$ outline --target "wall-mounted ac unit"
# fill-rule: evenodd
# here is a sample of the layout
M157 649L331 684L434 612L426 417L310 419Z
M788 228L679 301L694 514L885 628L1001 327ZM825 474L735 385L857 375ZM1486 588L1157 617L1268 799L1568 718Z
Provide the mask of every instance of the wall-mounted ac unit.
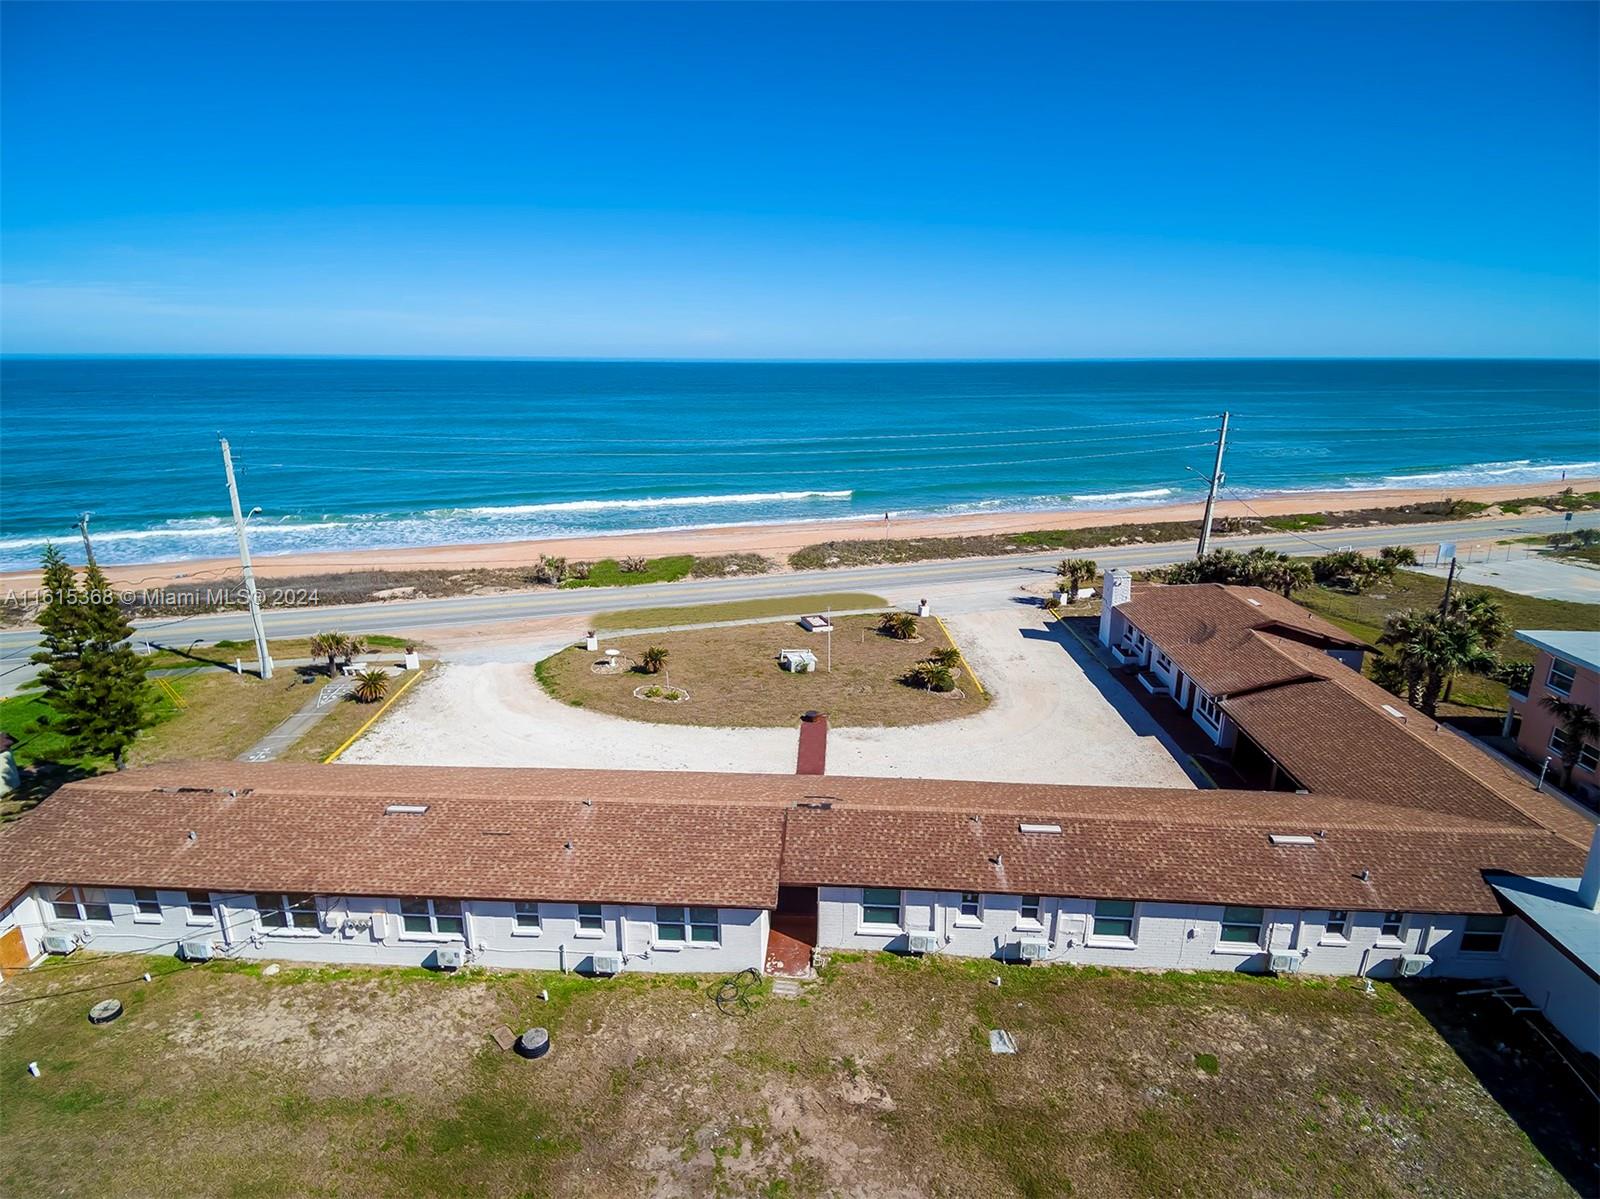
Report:
M1017 957L1023 961L1042 961L1048 957L1049 944L1046 940L1039 938L1023 938L1017 944Z
M1284 974L1296 971L1301 963L1301 956L1297 952L1285 950L1279 950L1270 952L1269 959L1269 970L1275 974Z
M73 936L65 934L48 934L43 937L42 945L46 953L61 955L71 954L77 947L77 942Z
M458 970L464 965L464 949L459 946L440 946L434 953L434 968L441 970Z
M623 968L622 954L615 952L597 952L591 955L591 973L598 975L615 975L621 973Z
M214 951L212 943L209 939L201 938L182 941L179 946L179 952L182 960L202 962L211 960L214 956Z
M908 952L915 954L925 954L937 952L940 948L939 937L935 932L912 932L908 934L907 941Z
M1413 977L1421 974L1432 962L1431 956L1420 954L1408 954L1402 956L1397 962L1397 974L1402 977Z

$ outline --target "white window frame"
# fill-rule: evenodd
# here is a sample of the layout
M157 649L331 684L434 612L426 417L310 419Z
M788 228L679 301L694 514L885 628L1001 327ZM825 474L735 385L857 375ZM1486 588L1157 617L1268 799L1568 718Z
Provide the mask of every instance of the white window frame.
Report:
M1200 719L1214 727L1220 728L1222 715L1219 703L1216 699L1207 693L1195 688L1194 712Z
M1571 689L1575 682L1578 668L1575 664L1553 655L1547 672L1546 685L1551 692L1564 697L1570 695ZM1565 668L1566 683L1564 686L1557 683L1557 666Z
M464 901L452 898L415 896L402 898L398 901L399 939L411 941L443 942L447 943L466 940L466 906ZM428 922L428 931L407 929L405 922L408 917L414 920L425 918ZM460 931L440 930L440 919L460 921ZM406 904L426 906L426 913L405 911ZM455 904L455 912L439 911L439 904Z
M1137 901L1108 899L1091 901L1085 943L1088 947L1127 949L1136 948L1140 913ZM1100 918L1099 907L1102 903L1128 904L1127 915L1106 915L1106 920L1127 921L1129 932L1125 935L1096 932L1096 921Z
M673 951L689 948L715 949L721 947L720 924L720 908L706 906L665 905L654 908L652 948ZM663 928L678 928L683 934L679 940L663 936ZM711 929L711 939L695 938L696 930Z
M134 923L157 924L164 922L164 908L159 890L152 888L130 888L134 904ZM153 903L155 909L152 913L145 910L146 903ZM147 899L141 898L143 894L153 898Z
M183 892L185 908L185 923L191 925L202 925L211 926L217 923L216 913L217 905L210 891L187 890ZM195 896L204 896L207 914L197 916L194 903Z
M531 901L513 901L511 933L513 936L536 937L543 935L543 916L539 903ZM523 919L531 916L533 923L526 925L522 923Z
M1503 915L1484 915L1468 915L1462 928L1462 945L1460 954L1483 957L1496 957L1502 954L1509 929L1509 919ZM1466 943L1467 936L1494 936L1495 942L1493 949L1467 948ZM1498 929L1474 929L1472 925L1474 921L1499 921Z
M1043 921L1044 913L1044 897L1040 895L1019 895L1018 913L1014 931L1042 931L1044 927ZM1028 916L1025 911L1031 906L1034 910L1034 916Z
M1252 954L1263 952L1265 932L1268 925L1268 914L1266 908L1253 905L1224 905L1219 920L1218 936L1215 951L1222 953ZM1230 940L1225 938L1228 928L1252 928L1256 929L1253 941ZM1259 913L1259 918L1253 922L1237 918L1229 920L1229 912L1255 911Z
M858 934L891 937L902 934L904 921L904 890L895 888L875 888L863 887L860 892L860 915ZM868 910L888 910L892 905L894 909L895 919L893 924L867 920ZM871 893L892 894L896 897L893 905L883 902L869 902L868 897Z
M1156 654L1154 665L1156 670L1167 671L1171 671L1172 667L1172 662L1169 656L1158 648Z
M1326 919L1323 924L1323 930L1319 938L1319 945L1345 946L1349 945L1349 935L1351 924L1351 912L1345 909L1325 910Z
M107 893L101 888L69 886L55 886L50 888L52 897L44 900L50 911L49 922L115 923ZM56 906L58 902L71 902L76 915L64 916L59 913ZM104 915L88 915L90 908L104 911Z
M1405 946L1406 941L1406 912L1387 911L1381 914L1377 943L1385 947ZM1392 924L1397 931L1391 933L1386 931Z
M1593 742L1585 741L1581 744L1576 768L1592 773L1600 769L1600 750ZM1568 740L1563 729L1558 726L1553 728L1547 747L1555 756L1564 758Z
M577 905L574 937L585 939L603 939L605 935L604 905L596 903L583 903ZM583 922L587 919L599 920L599 927L586 928ZM584 909L593 909L593 913L586 913Z
M954 923L957 927L982 927L984 913L983 892L959 892ZM972 897L973 912L969 915L966 910L969 896Z
M1565 732L1559 725L1552 729L1546 748L1555 756L1560 757L1564 754L1567 742Z
M256 923L258 931L269 936L313 937L319 935L321 930L321 906L316 894L296 893L252 893L252 900L256 906ZM266 923L265 914L270 911L282 917L286 923L279 925ZM260 901L276 896L277 904L270 908L263 908ZM298 919L309 914L311 920L309 924L300 923ZM297 906L292 903L296 898L307 902Z

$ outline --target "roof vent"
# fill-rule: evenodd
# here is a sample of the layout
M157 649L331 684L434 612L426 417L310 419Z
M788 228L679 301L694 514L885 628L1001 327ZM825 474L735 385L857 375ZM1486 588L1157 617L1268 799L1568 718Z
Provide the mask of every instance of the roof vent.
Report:
M1292 846L1315 845L1315 838L1309 835L1295 834L1269 834L1269 841L1275 846Z
M1404 722L1407 720L1406 714L1392 705L1385 702L1382 706L1382 710L1389 715Z
M1059 834L1063 831L1059 824L1051 823L1020 823L1018 827L1021 834Z
M796 808L801 809L825 811L831 811L833 804L833 800L802 800L795 803Z
M997 851L990 859L991 863L996 866L1003 866L1003 854Z
M1367 868L1360 871L1358 876L1360 881L1364 883L1370 882L1370 872Z
M187 834L187 840L192 843L197 842L198 838L196 830L190 829Z
M428 811L429 806L425 804L397 804L387 804L384 810L385 815L419 815Z
M572 840L567 840L564 844L564 849L567 851L572 851L574 847Z

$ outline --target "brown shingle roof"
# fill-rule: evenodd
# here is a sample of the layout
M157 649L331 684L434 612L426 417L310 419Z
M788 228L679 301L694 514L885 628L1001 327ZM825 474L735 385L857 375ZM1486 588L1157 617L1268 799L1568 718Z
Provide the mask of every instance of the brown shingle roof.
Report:
M1287 637L1302 638L1321 648L1364 648L1364 644L1348 633L1274 593L1260 588L1202 584L1149 588L1117 610L1156 643L1188 677L1214 697L1305 677L1306 669L1254 635L1257 630L1271 630Z

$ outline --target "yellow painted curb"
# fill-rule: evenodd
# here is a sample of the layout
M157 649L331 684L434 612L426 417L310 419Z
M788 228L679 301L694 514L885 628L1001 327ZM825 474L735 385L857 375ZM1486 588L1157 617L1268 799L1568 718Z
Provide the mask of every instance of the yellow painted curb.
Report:
M959 645L951 635L941 618L936 613L934 618L949 642L957 651L960 662L981 695L988 699L986 690L966 659Z
M426 671L419 669L380 707L378 711L358 728L350 737L323 760L324 765L335 761L386 712L388 708L398 700Z
M179 710L186 710L188 706L186 702L176 690L165 678L158 677L153 680L158 687L167 694Z

